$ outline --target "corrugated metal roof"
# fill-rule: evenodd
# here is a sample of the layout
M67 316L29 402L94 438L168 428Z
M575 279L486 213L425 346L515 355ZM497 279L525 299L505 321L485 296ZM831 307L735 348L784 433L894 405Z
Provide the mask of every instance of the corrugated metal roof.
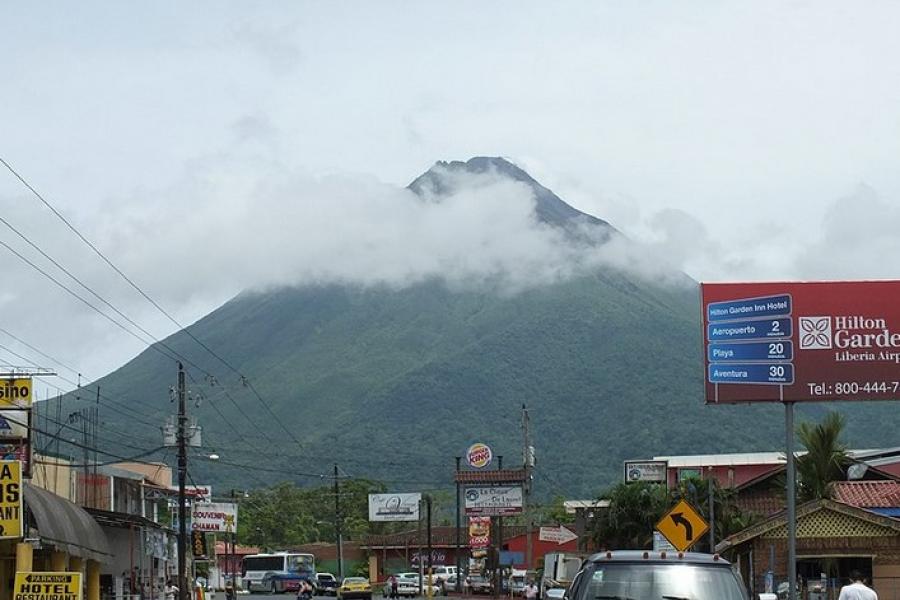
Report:
M784 464L786 461L784 452L756 452L754 453L714 454L704 455L662 456L655 456L652 460L667 461L670 468L685 468L707 466L731 466L765 464Z
M656 456L651 460L662 461L667 461L670 468L694 468L704 466L727 466L777 464L786 464L785 452L774 451L773 452L732 453L697 455ZM863 461L874 466L892 463L900 461L900 447L895 448L873 449L852 449L847 451L849 456ZM797 451L796 456L804 456L806 451Z

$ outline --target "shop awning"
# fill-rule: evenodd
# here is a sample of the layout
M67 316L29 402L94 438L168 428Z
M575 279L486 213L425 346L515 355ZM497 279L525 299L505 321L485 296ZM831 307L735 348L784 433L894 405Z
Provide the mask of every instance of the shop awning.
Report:
M84 509L64 498L26 482L24 501L34 518L41 539L74 556L106 562L113 558L108 541L100 526Z

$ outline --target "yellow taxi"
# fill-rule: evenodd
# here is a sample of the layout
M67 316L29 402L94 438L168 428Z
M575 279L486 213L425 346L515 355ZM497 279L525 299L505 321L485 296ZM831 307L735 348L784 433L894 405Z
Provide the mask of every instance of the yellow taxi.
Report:
M371 586L368 579L361 577L345 577L337 591L337 598L340 600L348 600L352 598L371 600L372 596Z

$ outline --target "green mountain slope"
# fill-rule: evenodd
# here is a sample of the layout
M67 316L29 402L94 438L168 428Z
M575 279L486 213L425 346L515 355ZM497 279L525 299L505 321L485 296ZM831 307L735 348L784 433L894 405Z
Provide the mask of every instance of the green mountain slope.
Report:
M594 494L621 476L622 459L667 454L778 449L783 442L780 406L704 407L698 296L695 284L665 285L610 269L513 294L448 288L438 279L401 289L384 287L312 286L242 294L191 326L189 331L251 379L252 387L180 331L164 343L189 359L191 411L204 428L204 453L219 453L221 461L193 460L191 470L193 481L227 487L251 487L278 481L317 482L338 462L348 475L381 479L400 491L450 486L454 461L472 441L487 441L509 466L521 464L520 408L524 402L530 408L538 465L535 491L541 496ZM175 383L175 362L150 349L99 382L105 396L163 417L175 411L167 390ZM882 407L856 407L849 423L850 441L860 445L891 444L897 420ZM150 447L160 432L112 410L103 409L104 427L133 438L132 446ZM550 190L539 188L537 212L548 222L588 217L565 210ZM619 236L607 223L591 217L589 222ZM814 416L822 407L809 407L803 411ZM135 451L117 447L125 455Z

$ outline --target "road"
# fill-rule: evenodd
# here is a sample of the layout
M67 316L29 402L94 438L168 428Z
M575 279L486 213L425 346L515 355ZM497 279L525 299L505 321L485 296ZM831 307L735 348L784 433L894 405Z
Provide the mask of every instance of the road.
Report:
M236 600L295 600L297 595L288 593L282 594L253 593L251 594L239 594ZM334 596L315 596L312 600L335 600ZM373 600L379 600L382 598L380 590L376 590L373 594ZM224 600L224 592L217 592L214 600ZM412 600L426 600L424 596L420 596L409 599ZM446 597L436 596L434 600L447 600Z

